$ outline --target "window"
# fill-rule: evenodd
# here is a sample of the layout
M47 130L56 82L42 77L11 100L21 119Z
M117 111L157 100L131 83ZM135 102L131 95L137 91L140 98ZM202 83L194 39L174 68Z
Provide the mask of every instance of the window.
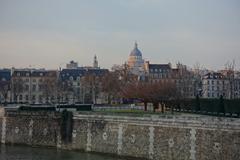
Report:
M34 101L36 100L36 96L34 94L32 97L33 102Z
M36 91L36 85L33 85L32 87L32 91Z
M214 80L212 80L212 84L214 84Z
M14 96L14 100L16 103L17 99L17 96Z
M215 97L214 93L212 93L212 97Z
M212 86L212 91L214 91L214 86Z
M26 102L27 101L28 101L29 98L27 94L25 97Z
M36 79L33 79L33 82L36 82Z
M208 97L210 97L210 93L208 91Z
M22 101L22 95L19 95L19 100Z
M39 95L39 102L42 103L42 97L43 96Z
M29 85L25 85L25 91L28 91L29 89Z
M209 80L208 79L207 84L210 84Z

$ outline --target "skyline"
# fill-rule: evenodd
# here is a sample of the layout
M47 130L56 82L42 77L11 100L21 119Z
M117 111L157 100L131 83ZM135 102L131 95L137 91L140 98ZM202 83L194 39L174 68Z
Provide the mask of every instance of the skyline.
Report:
M110 68L115 64L122 64L126 62L136 40L144 58L152 63L170 63L174 64L178 61L191 67L198 62L205 67L213 70L223 69L225 64L229 61L235 60L236 64L236 69L240 69L240 2L237 0L211 0L196 1L184 0L180 2L176 0L127 0L117 1L105 0L100 2L96 0L90 1L84 0L78 1L74 0L70 1L58 0L46 1L48 0L36 1L29 0L17 1L0 0L0 60L1 68L8 67L30 67L56 69L63 67L71 60L77 61L80 66L91 65L95 54L98 56L99 65L103 68Z

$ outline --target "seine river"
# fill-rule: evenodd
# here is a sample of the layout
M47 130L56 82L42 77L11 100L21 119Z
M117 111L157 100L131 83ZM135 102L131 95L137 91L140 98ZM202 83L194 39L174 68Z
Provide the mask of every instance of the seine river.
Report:
M125 160L114 157L90 153L86 153L71 151L59 150L52 148L34 148L23 146L9 146L11 145L3 146L2 144L0 152L0 160Z

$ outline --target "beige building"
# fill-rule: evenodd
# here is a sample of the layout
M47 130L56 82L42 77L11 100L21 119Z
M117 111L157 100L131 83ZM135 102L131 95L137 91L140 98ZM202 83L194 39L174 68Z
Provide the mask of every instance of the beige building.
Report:
M223 96L225 98L230 99L230 91L231 93L230 87L230 83L229 79L225 78L227 77L222 74L223 73L215 72L210 72L205 75L204 76L202 80L202 97L205 98L220 98L218 97Z
M28 103L32 104L45 103L50 103L56 100L56 89L58 74L58 72L53 70L53 71L46 70L42 69L39 70L35 69L13 69L12 73L11 86L11 101L17 103Z

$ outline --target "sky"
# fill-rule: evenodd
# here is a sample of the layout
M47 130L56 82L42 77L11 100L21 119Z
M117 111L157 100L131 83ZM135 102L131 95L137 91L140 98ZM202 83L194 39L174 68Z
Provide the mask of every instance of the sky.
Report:
M217 70L218 69L223 69L226 62L235 60L236 69L240 69L240 0L0 0L0 68L9 67L29 67L55 69L62 67L71 60L77 61L80 66L92 65L94 55L96 54L98 58L99 64L102 68L110 68L115 64L123 64L127 59L134 46L136 40L144 58L152 63L166 63L170 62L173 64L180 62L192 67L197 63L206 68Z

